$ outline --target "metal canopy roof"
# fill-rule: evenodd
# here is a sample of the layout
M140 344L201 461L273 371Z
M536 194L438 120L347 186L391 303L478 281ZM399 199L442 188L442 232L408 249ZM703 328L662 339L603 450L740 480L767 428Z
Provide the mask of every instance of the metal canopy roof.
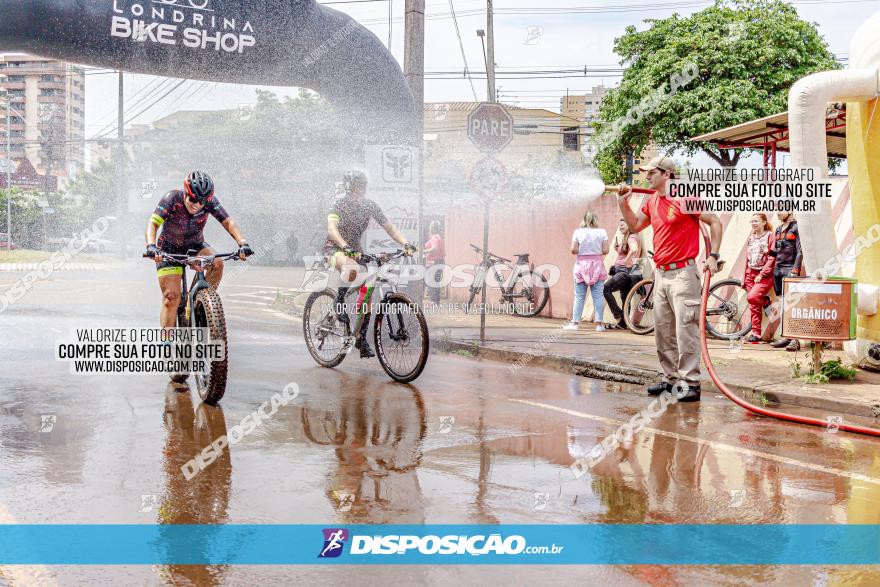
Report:
M747 148L764 150L766 160L767 154L776 151L789 152L788 112L783 112L691 138L690 141L699 142L711 142L722 148ZM845 104L830 104L826 113L826 146L829 156L846 158L846 115Z

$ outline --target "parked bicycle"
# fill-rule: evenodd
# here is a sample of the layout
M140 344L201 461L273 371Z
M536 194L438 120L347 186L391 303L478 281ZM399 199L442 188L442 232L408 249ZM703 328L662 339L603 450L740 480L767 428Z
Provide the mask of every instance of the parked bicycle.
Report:
M426 319L416 303L407 295L398 291L395 283L379 272L371 280L354 320L350 318L347 324L339 320L336 313L336 292L329 288L311 294L305 304L303 318L303 331L307 347L314 360L321 366L331 368L339 365L359 341L362 321L370 318L371 299L376 288L380 289L381 301L378 305L373 326L373 333L377 358L385 371L394 381L407 382L415 380L422 372L426 364L429 351L429 335ZM391 254L372 255L361 253L358 261L363 265L373 263L378 267L405 255L404 251L399 250ZM358 294L358 288L351 288L346 297L344 308L355 308L352 297Z
M748 293L738 279L728 278L711 285L709 296L709 301L706 311L706 331L712 337L723 340L736 340L748 334L751 330L751 325L747 300ZM646 335L654 332L653 302L654 278L646 278L638 282L633 286L624 303L624 320L628 328L633 332L640 335Z
M161 256L182 265L183 269L181 276L181 300L177 312L177 327L182 328L209 328L211 344L222 342L225 352L222 360L208 362L204 371L193 373L198 393L203 402L214 406L224 396L226 387L228 362L227 331L224 313L220 296L207 280L203 272L218 259L225 260L240 259L238 252L202 256L171 254L162 252ZM181 383L188 379L189 373L178 373L170 376L173 381ZM186 273L187 266L193 269L195 273L188 291Z
M486 277L490 268L494 272L494 276L501 289L502 302L509 303L514 314L525 317L533 317L540 313L547 304L549 297L549 286L545 277L534 270L529 260L529 253L521 253L513 255L518 259L514 262L489 252L477 268L473 282L469 289L470 293L467 306L469 312L473 309L475 297L486 285ZM502 265L511 271L506 283L497 266ZM471 248L482 256L484 250L471 243Z

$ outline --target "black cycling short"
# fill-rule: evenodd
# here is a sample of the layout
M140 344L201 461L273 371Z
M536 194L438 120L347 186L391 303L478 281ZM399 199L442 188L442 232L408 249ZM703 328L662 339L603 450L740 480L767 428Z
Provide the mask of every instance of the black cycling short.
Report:
M177 255L196 254L200 251L206 248L211 248L207 242L203 242L193 243L182 246L176 246L164 245L160 247L159 252ZM181 264L164 257L157 265L157 274L159 277L167 275L182 275L184 266Z

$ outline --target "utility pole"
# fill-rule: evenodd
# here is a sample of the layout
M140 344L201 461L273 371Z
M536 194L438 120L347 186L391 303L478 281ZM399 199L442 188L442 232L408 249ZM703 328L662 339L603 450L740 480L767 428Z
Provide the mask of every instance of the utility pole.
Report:
M492 103L496 103L495 78L494 41L493 6L493 0L487 0L487 52L486 61L488 102Z
M493 0L487 0L487 18L485 60L487 76L487 102L496 103L494 45ZM485 282L488 278L489 249L490 211L490 201L488 197L484 200L483 253L483 265L486 269L483 276L484 282L481 289L480 336L481 343L485 343L485 332L487 293L488 284Z
M418 156L417 209L417 234L421 243L424 223L423 219L424 201L424 127L423 123L424 109L424 54L425 32L424 22L425 0L405 0L405 11L404 74L413 97L417 135L413 138L416 142ZM416 293L420 305L424 297L423 280Z
M123 206L125 202L124 173L125 154L124 145L124 115L123 72L120 68L118 72L118 92L117 139L116 172L117 176L116 215L116 227L119 257L123 257L125 248L124 243L124 234L123 223L124 213Z
M421 131L422 127L424 91L424 22L425 0L405 0L405 34L404 57L404 74L413 96L416 108L415 116L419 122L420 131L419 143L422 143Z

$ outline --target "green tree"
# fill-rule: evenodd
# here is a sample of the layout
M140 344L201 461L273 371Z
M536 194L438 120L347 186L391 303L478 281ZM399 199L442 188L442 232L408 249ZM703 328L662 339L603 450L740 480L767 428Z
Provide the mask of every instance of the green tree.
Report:
M306 245L326 226L322 209L324 197L333 196L334 182L341 180L342 170L362 166L363 145L352 141L347 130L339 126L334 111L318 94L302 89L297 96L281 98L270 92L257 90L257 104L249 118L243 119L238 110L187 113L170 119L148 131L126 137L128 158L125 165L125 193L140 193L142 182L155 181L157 185L156 199L169 188L182 187L183 178L194 169L201 169L211 174L216 183L219 197L228 207L232 200L239 204L234 213L254 245L278 238L279 231L297 235L297 240ZM63 194L64 215L73 224L89 223L105 214L115 215L116 180L113 160L97 164ZM128 233L140 232L147 219L126 216L122 220Z
M70 185L60 199L58 214L64 221L68 225L75 228L85 226L102 216L112 212L112 204L115 191L115 168L111 161L101 160L94 165L89 173L80 174L76 181Z
M690 142L688 138L787 110L788 89L799 79L814 72L840 68L814 24L800 19L794 6L779 0L716 0L715 5L685 18L676 14L666 19L647 19L648 29L640 32L630 25L615 42L615 50L625 68L622 82L603 99L596 125L598 136L595 164L607 182L616 182L623 178L626 152L638 153L650 142L667 151L681 150L692 156L698 149L723 166L737 166L742 150L720 149L711 144ZM671 76L673 81L686 81L676 92L669 92ZM684 76L690 67L694 76Z
M6 232L7 222L7 198L11 197L12 225L12 238L17 247L33 248L39 245L41 237L41 211L38 202L43 196L34 190L23 190L17 187L10 189L0 189L0 232Z

